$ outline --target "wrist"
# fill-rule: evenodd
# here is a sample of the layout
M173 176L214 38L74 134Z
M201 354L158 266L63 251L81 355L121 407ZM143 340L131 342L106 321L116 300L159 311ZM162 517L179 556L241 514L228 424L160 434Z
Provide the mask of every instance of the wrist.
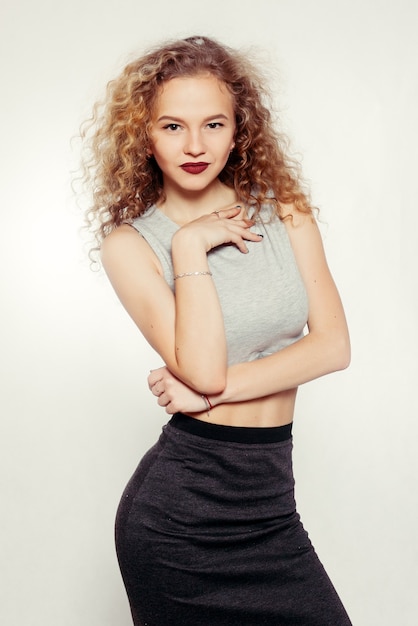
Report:
M174 274L177 275L198 271L200 272L209 271L207 254L203 246L198 245L194 242L190 241L190 244L185 241L175 240L174 236L172 240L172 247L171 251Z
M214 408L214 406L211 400L207 394L201 394L201 396L203 399L205 403L207 411L208 412Z
M199 253L204 256L206 256L206 252L205 241L199 237L199 234L195 232L189 232L184 226L174 233L172 237L172 252L173 254L177 253L182 255L186 254L192 257Z

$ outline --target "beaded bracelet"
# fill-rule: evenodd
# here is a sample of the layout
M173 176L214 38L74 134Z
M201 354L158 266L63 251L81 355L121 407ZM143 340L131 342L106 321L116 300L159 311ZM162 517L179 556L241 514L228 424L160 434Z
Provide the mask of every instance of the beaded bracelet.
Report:
M175 275L174 277L174 281L180 278L193 276L206 275L212 276L212 272L210 271L196 271L194 272L187 272Z

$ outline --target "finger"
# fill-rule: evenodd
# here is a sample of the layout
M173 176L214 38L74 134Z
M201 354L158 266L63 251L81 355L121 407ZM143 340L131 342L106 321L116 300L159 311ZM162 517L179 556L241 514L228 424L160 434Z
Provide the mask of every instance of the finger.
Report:
M149 375L147 378L149 388L150 388L158 382L162 380L162 368L157 369L159 370L153 370Z
M239 233L232 232L228 238L229 242L230 243L234 244L242 253L248 253L248 249L246 243L245 244L244 234L243 232Z
M161 384L159 383L157 383L152 386L151 391L155 396L159 397L163 394L164 390L161 386Z
M244 234L244 238L247 240L257 242L262 241L264 237L263 235L259 233L255 233L247 231Z
M159 406L164 407L166 407L170 402L170 400L165 393L162 393L158 398L157 402Z
M152 391L153 387L159 382L161 382L162 378L154 379L150 379L150 377L148 377L148 386L151 391Z
M255 241L260 241L258 240L263 239L263 235L257 232L253 232L248 229L255 224L250 221L252 223L246 223L246 221L237 221L233 220L226 223L226 227L230 233L233 233L240 236L244 239Z
M235 205L235 206L217 211L217 216L220 218L224 218L229 219L234 217L240 213L242 209L241 205Z
M233 232L229 239L231 243L235 244L240 251L244 253L248 253L248 248L245 241L260 242L263 240L263 236L257 233L253 233L247 230L241 229L236 232Z
M173 406L171 402L169 402L165 407L165 412L170 415L175 414L173 413L177 412L175 408Z
M254 220L248 219L247 218L243 219L238 219L230 218L228 223L230 223L241 228L245 228L246 229L251 228L255 224Z

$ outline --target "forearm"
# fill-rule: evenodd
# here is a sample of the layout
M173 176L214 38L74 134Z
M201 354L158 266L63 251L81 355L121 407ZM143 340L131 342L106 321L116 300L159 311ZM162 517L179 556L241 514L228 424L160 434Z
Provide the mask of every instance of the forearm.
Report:
M311 334L292 345L273 355L258 360L231 366L227 371L227 385L222 393L209 396L210 405L215 406L223 404L248 401L271 395L286 390L296 388L301 384L328 373L345 368L348 364L350 355L348 334L343 333L338 336L319 337ZM192 389L172 374L166 366L152 371L148 378L149 387L153 394L158 397L158 404L166 408L167 413L183 412L188 413L202 412L208 405L200 393Z
M207 362L199 360L199 377L190 387L201 393L209 395L212 405L241 402L262 398L295 388L304 383L334 371L347 368L350 358L350 346L348 330L343 308L339 295L327 265L319 232L315 222L308 218L293 220L289 227L289 236L307 293L309 305L308 323L309 333L300 340L272 355L255 361L234 365L226 370L226 383L219 393L211 392L206 384L206 374L212 375L210 359L217 355L217 346L213 344L214 333L205 335L205 345L210 358ZM176 390L163 400L168 400L171 406L176 395ZM200 311L203 317L208 306L207 299ZM197 358L204 359L204 355L201 351ZM189 354L185 351L183 356L186 360ZM187 333L187 325L182 332ZM171 365L166 361L169 370ZM187 399L184 404L187 410Z
M228 368L226 385L223 392L210 397L212 405L216 405L224 403L239 402L255 399L295 388L304 383L332 372L347 368L350 358L350 350L348 334L343 332L325 336L313 333L307 335L297 342L274 354L254 361L234 365Z
M219 393L226 387L227 351L223 315L215 286L208 272L207 253L215 248L224 245L234 245L243 253L249 252L245 241L261 242L261 236L249 230L254 222L239 215L242 210L240 205L207 214L182 226L173 236L171 252L175 276L181 276L176 281L174 330L175 374L192 388L204 393Z
M212 404L244 401L267 396L297 387L302 384L331 372L343 369L348 366L350 358L350 340L342 303L327 265L320 234L316 223L309 217L299 215L293 211L293 219L287 223L289 237L308 296L309 308L308 324L309 332L306 336L282 350L272 355L253 362L235 365L228 369L226 388L211 400Z
M223 316L215 286L209 271L206 252L196 240L182 233L182 236L173 237L172 255L174 274L178 277L175 282L175 356L178 369L177 373L191 387L203 393L217 393L223 390L226 384L227 352ZM190 276L190 272L200 272Z

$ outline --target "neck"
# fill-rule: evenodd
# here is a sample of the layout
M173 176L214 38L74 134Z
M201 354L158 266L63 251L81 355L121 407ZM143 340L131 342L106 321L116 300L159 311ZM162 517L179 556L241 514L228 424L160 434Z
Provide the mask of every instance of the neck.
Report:
M217 179L216 184L207 189L200 191L188 191L170 188L165 187L166 200L157 206L162 212L179 225L183 225L204 215L220 209L224 208L237 202L237 198L234 189L227 187Z

